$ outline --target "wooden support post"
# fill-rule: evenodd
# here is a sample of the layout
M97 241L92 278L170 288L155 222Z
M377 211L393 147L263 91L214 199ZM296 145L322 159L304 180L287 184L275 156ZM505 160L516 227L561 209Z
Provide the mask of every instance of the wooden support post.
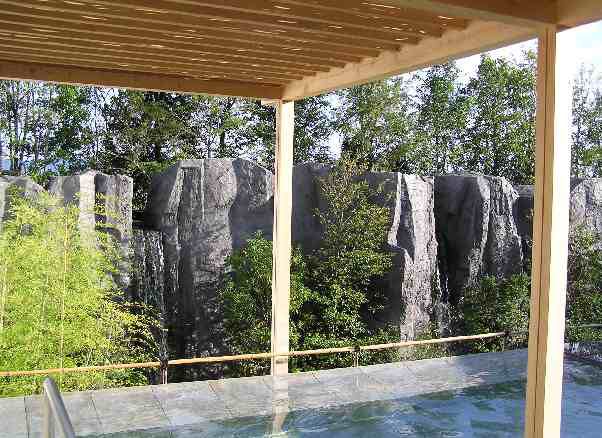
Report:
M294 124L294 102L277 101L274 106L276 107L276 132L275 165L274 216L273 241L272 305L272 318L271 353L283 353L289 351L289 307L290 285L291 236L292 196L293 148ZM272 375L288 374L288 357L272 358L271 367Z
M560 436L560 429L567 269L570 179L570 70L574 65L570 60L570 44L564 42L564 35L558 37L562 44L557 44L557 35L554 26L543 30L539 38L537 105L537 127L532 267L532 284L525 438L556 438Z

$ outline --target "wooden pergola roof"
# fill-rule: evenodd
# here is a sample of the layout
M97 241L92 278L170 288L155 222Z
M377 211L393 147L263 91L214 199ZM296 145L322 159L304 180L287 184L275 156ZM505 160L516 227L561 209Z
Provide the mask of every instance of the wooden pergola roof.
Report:
M534 37L542 26L553 24L568 27L602 17L600 1L558 0L298 0L0 0L0 77L146 89L291 100L404 72L445 60L480 52Z
M558 31L602 19L602 0L138 0L0 0L0 79L42 80L51 82L261 98L276 106L276 120L271 349L273 353L289 352L289 311L294 117L294 100L386 77L536 37L539 41L532 276L525 438L556 438L560 436L561 398L567 263L570 162L570 45L557 36ZM288 361L272 357L272 374L288 373Z

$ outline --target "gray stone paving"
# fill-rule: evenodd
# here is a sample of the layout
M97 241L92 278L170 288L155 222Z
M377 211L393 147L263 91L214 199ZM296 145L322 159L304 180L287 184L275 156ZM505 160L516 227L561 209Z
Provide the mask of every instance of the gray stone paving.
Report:
M397 399L436 392L523 379L526 374L527 350L517 350L501 353L492 353L332 370L293 374L281 377L268 376L175 384L64 394L65 403L78 436L135 437L165 437L220 436L218 432L206 429L214 422L244 417L251 419L266 416L276 417L298 410L334 407L347 404ZM30 438L40 436L41 418L41 397L0 398L0 438Z

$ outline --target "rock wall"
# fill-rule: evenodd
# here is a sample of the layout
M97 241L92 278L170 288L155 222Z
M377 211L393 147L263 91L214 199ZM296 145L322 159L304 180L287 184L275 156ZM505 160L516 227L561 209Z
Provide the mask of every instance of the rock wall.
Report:
M222 315L216 298L220 279L226 268L226 260L233 250L242 247L250 236L259 231L271 239L273 216L273 174L247 160L212 159L181 162L154 177L145 215L147 227L162 232L165 263L165 299L167 324L170 328L170 351L174 358L228 353L227 348L221 344ZM394 256L394 267L387 279L385 286L389 304L376 325L395 324L399 326L404 337L411 338L429 325L438 294L433 294L431 286L438 286L437 252L434 213L434 188L432 179L394 173L369 173L361 177L373 188L381 187L383 191L376 201L389 207L391 214L391 227L388 234L388 245ZM295 165L293 177L293 208L292 229L293 241L308 253L320 246L322 238L322 230L314 212L327 207L320 194L320 179L328 174L329 168L323 165ZM217 367L209 371L211 375L220 375ZM200 377L188 375L175 378Z
M158 333L161 358L180 358L229 353L223 341L222 315L217 296L227 257L257 231L271 239L273 218L273 174L247 159L182 160L154 177L145 214L144 229L132 230L132 180L127 177L90 171L79 175L54 178L49 185L50 192L81 208L80 222L83 230L111 224L125 260L116 279L129 298L156 307L164 329ZM431 324L446 328L448 309L461 299L465 289L476 284L482 275L505 277L524 270L530 257L532 230L533 186L511 186L505 179L479 175L450 175L433 178L372 171L360 177L375 190L377 202L389 209L391 216L386 247L393 253L393 267L384 284L387 298L386 309L372 325L379 326L393 324L399 325L401 338L412 339ZM314 212L327 208L320 191L320 180L331 170L327 165L295 165L293 176L293 206L292 233L294 242L309 253L320 246L323 232ZM597 233L602 233L602 178L572 181L570 217L572 229L583 226ZM0 177L0 225L8 217L11 187L19 188L25 196L37 196L43 189L27 177ZM219 367L181 367L171 379L218 377L221 371ZM95 215L94 208L100 205L111 211L110 215Z
M165 267L165 303L169 333L170 355L179 358L226 354L227 350L223 343L222 322L223 316L220 310L217 295L222 275L226 268L226 260L233 250L242 247L248 238L259 231L271 239L273 215L273 175L267 170L247 160L216 159L212 160L193 160L179 162L153 178L145 216L148 227L162 232ZM196 370L188 367L176 378L197 378L200 374ZM205 367L211 377L219 374L219 367Z
M457 304L466 288L475 286L483 275L488 275L502 278L522 271L522 244L515 221L516 203L519 199L515 190L505 179L479 175L449 175L435 178L435 215L437 223L437 235L440 246L439 254L443 300L453 305Z
M393 267L388 276L387 299L386 308L382 318L383 325L399 324L401 339L414 339L416 335L428 329L436 309L440 303L439 272L437 262L438 247L435 230L434 201L434 183L433 178L387 172L372 172L364 176L370 187L376 192L381 189L376 201L390 210L390 228L388 234L388 248L393 254Z
M602 238L602 178L593 178L591 179L573 179L571 182L569 220L570 232L574 232L578 228L583 228ZM519 198L515 214L515 218L521 238L528 254L530 254L530 243L532 239L534 194L534 189L532 185L515 186Z
M10 203L11 195L14 193L27 198L33 198L44 190L41 186L35 183L31 178L26 177L0 176L0 229L1 231L3 221L9 218L10 214Z
M132 213L133 181L130 177L121 175L109 175L91 170L81 174L70 176L61 176L51 179L48 186L48 192L61 198L65 204L75 204L79 209L79 220L81 229L90 231L101 227L111 234L117 242L121 257L121 262L118 272L114 277L117 284L121 289L125 290L129 287L131 279L130 261L132 256L131 240L132 236Z

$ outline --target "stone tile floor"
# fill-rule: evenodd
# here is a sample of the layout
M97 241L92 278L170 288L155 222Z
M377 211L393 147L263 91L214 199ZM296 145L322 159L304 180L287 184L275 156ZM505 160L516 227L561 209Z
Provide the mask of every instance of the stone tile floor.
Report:
M267 376L151 386L64 394L65 403L78 436L170 437L195 436L198 425L244 417L249 419L267 416L277 418L290 412L307 409L326 408L359 403L396 399L475 386L488 385L524 379L526 375L527 353L525 349L500 353L492 353L350 368L293 374L281 377ZM0 399L0 438L28 438L40 436L41 422L41 398L36 396ZM212 436L211 431L203 430L204 436Z

